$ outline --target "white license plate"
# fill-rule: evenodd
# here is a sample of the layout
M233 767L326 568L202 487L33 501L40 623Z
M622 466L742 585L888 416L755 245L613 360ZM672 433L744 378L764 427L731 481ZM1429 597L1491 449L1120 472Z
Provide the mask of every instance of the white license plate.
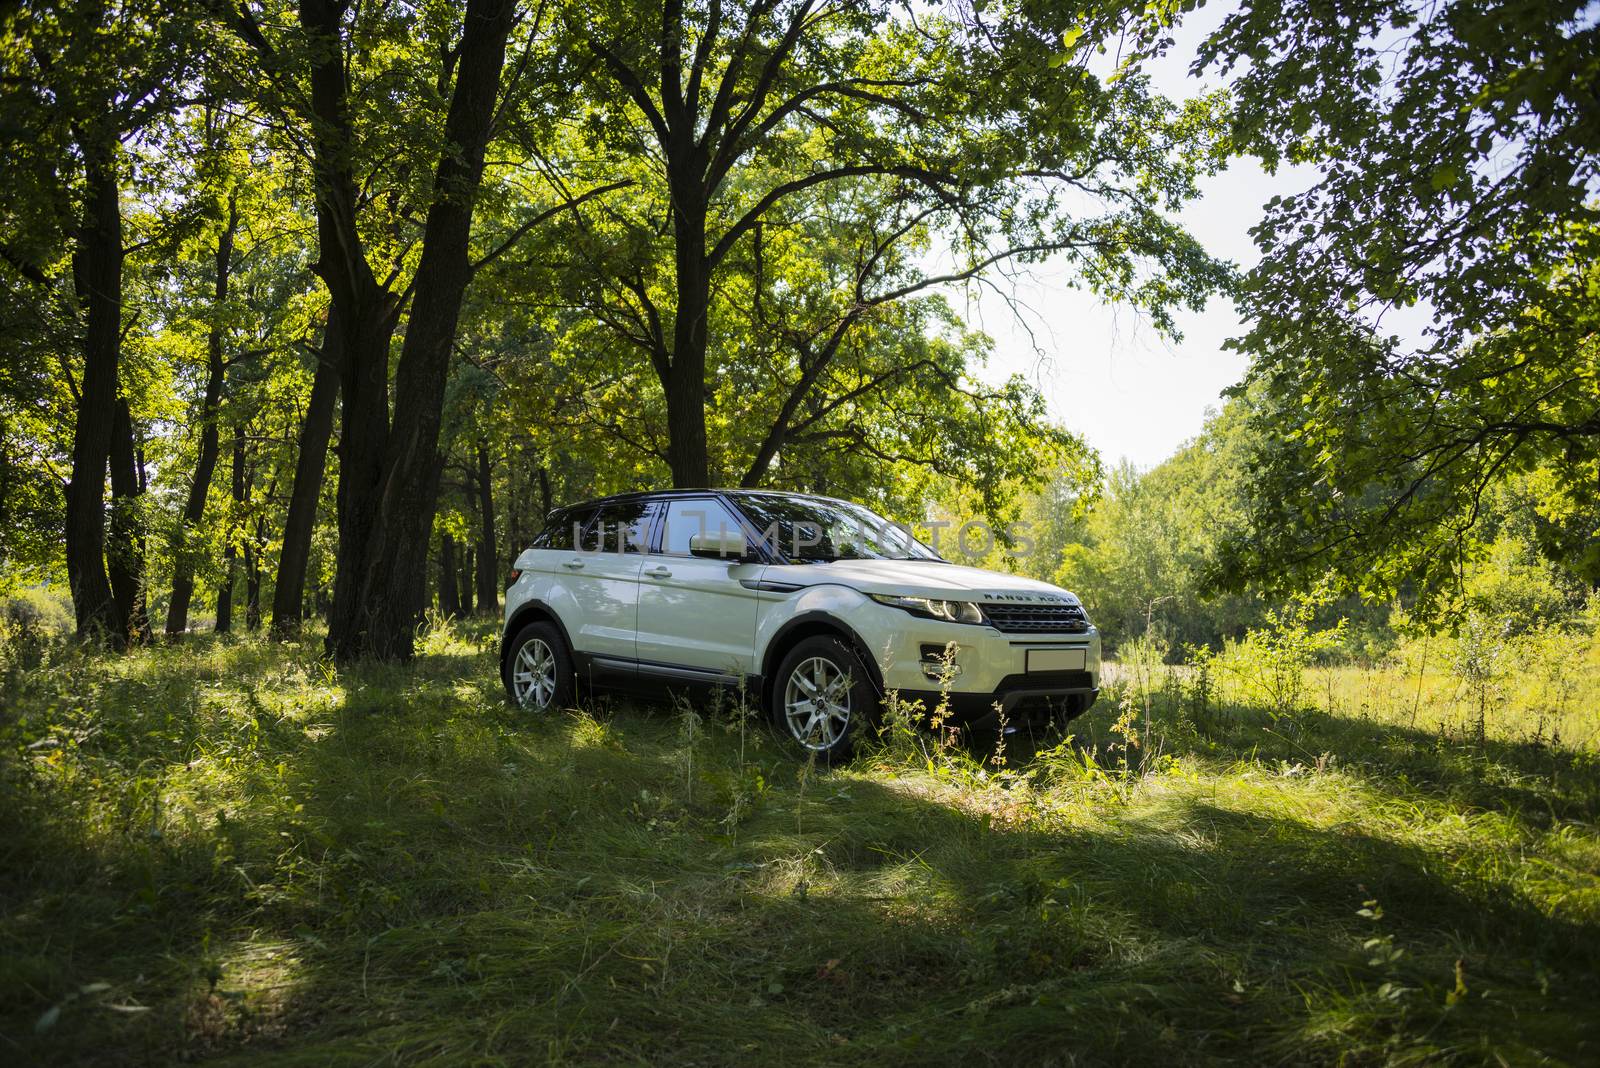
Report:
M1074 649L1036 649L1027 651L1026 672L1031 673L1083 670L1086 668L1086 650L1079 648Z

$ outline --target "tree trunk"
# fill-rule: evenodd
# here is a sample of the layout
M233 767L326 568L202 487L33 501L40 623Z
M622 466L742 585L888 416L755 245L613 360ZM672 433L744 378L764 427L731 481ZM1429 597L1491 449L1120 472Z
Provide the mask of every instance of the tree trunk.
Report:
M339 457L338 521L339 533L333 602L330 613L328 649L345 660L366 651L363 642L369 608L362 602L368 585L368 564L374 527L381 500L380 484L384 447L389 431L387 367L393 321L373 314L369 308L355 331L346 331L342 343L347 351L341 376L342 412Z
M300 0L299 17L312 57L309 81L313 137L313 189L317 220L319 258L313 268L329 288L330 310L325 347L334 349L342 399L339 484L337 494L339 542L332 602L328 610L330 649L350 656L359 650L345 636L359 633L367 543L377 499L376 488L388 432L388 364L398 302L372 273L358 225L360 190L352 169L353 137L349 112L343 19L348 5L336 0Z
M265 543L265 521L263 516L258 515L254 523L253 535L244 547L244 557L246 580L246 602L245 625L247 630L253 633L259 631L261 624L261 557ZM270 489L267 496L270 500Z
M424 582L439 480L438 440L444 388L462 300L471 272L469 243L474 199L479 187L515 0L469 0L456 65L456 81L445 126L446 149L438 163L414 286L413 304L395 378L393 424L376 471L366 455L350 476L349 527L342 518L339 589L329 639L330 650L341 660L363 655L407 659L412 653L416 615L425 598ZM344 443L348 450L354 443L347 433Z
M494 504L492 490L492 467L487 449L480 446L477 450L478 471L479 513L481 532L477 558L477 603L479 613L492 614L499 609L499 556L496 548Z
M689 148L671 170L677 301L673 332L673 350L662 381L667 407L668 429L667 458L675 488L701 488L711 484L705 417L705 381L710 295L710 273L705 250L707 205L702 185L704 171L703 148Z
M64 545L78 637L104 639L121 648L126 642L125 619L120 619L105 565L105 486L117 399L120 346L123 244L116 162L118 142L113 130L98 131L84 140L85 206L73 260L76 293L85 310L84 365L77 406L70 478L66 491Z
M145 557L146 553L144 519L142 512L143 481L140 477L128 401L119 397L114 410L110 462L112 498L105 550L109 580L125 637L134 644L146 644L151 638L144 584Z
M454 537L446 532L441 538L439 565L439 609L445 615L455 617L460 615L460 602L457 581L457 570Z
M461 614L469 617L474 611L472 576L474 556L473 550L468 546L463 548L461 563L456 575L456 579L459 585L459 599Z
M506 470L506 485L507 541L510 558L513 562L525 545L523 536L525 505L522 486L518 475L521 468L521 450L513 444L508 452Z
M193 541L202 519L219 451L217 419L225 373L223 354L225 332L223 319L238 219L236 194L230 194L227 225L219 238L215 256L214 299L207 346L207 373L196 462L188 493L177 543L174 547L174 580L165 628L168 636L182 635L188 628L188 613L194 590L195 547Z
M232 626L232 609L238 551L238 526L246 496L245 479L245 434L243 424L238 424L234 429L232 452L231 492L233 504L230 510L229 521L225 536L223 577L218 593L215 628L217 633L230 633Z
M0 530L12 530L11 516L8 504L12 499L13 471L13 463L11 455L9 430L4 410L0 408ZM4 567L11 550L9 546L0 545L0 567Z
M286 517L272 608L272 636L281 639L297 635L302 621L305 581L318 508L325 476L326 458L339 391L341 367L340 332L331 310L317 362L304 421L301 428L295 471Z

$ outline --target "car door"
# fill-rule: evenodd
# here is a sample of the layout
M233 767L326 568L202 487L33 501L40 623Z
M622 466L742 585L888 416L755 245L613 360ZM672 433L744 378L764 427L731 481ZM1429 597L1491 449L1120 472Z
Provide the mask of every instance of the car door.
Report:
M751 675L757 671L753 653L759 593L752 587L767 565L731 559L695 557L689 553L690 538L695 534L742 530L741 523L718 498L707 498L674 498L662 503L653 546L640 573L637 654L644 675L653 669L661 673L709 677Z
M605 503L582 531L573 550L557 562L566 575L562 583L577 605L577 628L568 628L576 648L609 670L631 670L635 656L639 579L649 528L650 504L642 499Z

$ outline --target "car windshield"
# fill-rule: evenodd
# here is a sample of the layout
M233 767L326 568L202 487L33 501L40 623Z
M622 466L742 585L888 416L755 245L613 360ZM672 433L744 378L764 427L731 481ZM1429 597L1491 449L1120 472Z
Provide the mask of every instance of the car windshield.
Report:
M734 498L752 527L751 540L765 543L790 560L798 562L823 562L844 559L901 559L940 560L936 553L915 539L908 529L857 505L822 499L752 493Z

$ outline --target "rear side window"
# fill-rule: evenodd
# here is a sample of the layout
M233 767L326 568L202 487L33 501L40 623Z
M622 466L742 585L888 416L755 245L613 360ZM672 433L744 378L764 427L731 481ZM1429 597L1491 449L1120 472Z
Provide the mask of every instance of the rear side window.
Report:
M583 532L580 544L582 552L597 552L642 553L648 543L650 504L647 500L630 500L610 503L602 507L596 517Z
M533 548L574 551L578 542L578 532L582 531L593 514L593 509L569 509L553 515L545 528L534 541Z

